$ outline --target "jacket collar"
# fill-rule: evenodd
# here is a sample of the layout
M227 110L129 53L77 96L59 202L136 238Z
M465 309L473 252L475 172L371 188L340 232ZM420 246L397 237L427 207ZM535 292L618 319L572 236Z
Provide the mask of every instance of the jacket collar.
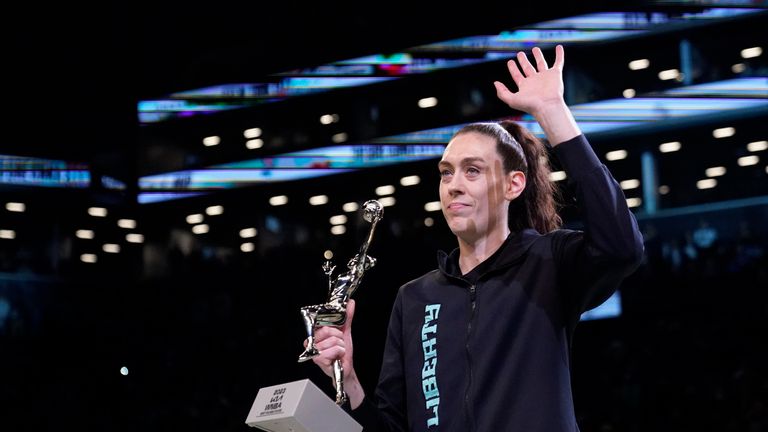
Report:
M529 248L541 235L535 229L529 228L518 232L510 234L509 241L502 246L501 254L489 271L493 271L506 266L512 263L526 253ZM459 248L455 247L449 254L440 249L437 253L438 264L439 268L444 274L454 277L461 277L462 275L458 262L459 258Z

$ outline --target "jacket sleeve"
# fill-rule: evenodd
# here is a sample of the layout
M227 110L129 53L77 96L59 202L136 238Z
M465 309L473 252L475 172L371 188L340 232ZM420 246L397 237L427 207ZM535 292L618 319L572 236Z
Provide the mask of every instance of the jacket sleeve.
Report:
M567 287L566 293L573 319L577 321L581 313L602 304L618 287L621 281L637 269L642 261L644 251L643 240L633 213L629 210L624 193L605 165L601 163L583 134L554 147L554 151L566 172L569 184L575 191L578 207L584 226L583 230L562 230L554 237L553 254L558 263L561 286Z
M403 354L402 347L402 287L395 300L392 310L388 327L383 359L378 383L373 399L366 396L361 405L356 409L351 411L353 418L363 426L364 432L378 431L387 432L403 431L407 430L406 404Z

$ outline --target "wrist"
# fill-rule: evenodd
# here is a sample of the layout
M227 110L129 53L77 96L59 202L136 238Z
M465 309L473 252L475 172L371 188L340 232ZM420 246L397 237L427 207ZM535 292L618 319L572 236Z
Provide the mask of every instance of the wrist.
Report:
M536 118L550 116L560 112L569 108L562 97L557 98L550 99L544 100L540 100L536 107L530 114Z
M353 369L350 373L345 380L344 389L349 401L351 409L353 410L357 408L361 405L365 395L363 388L356 374Z
M554 146L578 136L582 133L575 120L567 104L561 99L543 103L532 116L536 119L537 123L541 126L550 144Z

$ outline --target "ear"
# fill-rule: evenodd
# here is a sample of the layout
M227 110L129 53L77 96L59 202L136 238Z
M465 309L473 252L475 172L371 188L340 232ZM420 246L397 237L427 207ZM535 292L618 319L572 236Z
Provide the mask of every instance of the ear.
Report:
M505 180L505 200L511 201L517 198L524 190L526 186L526 179L525 174L521 171L512 171L506 175Z

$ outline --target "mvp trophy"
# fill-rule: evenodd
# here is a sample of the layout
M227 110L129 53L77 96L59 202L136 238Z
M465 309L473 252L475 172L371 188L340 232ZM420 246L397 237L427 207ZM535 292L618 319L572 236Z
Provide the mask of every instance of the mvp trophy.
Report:
M341 360L335 360L333 370L336 397L335 404L318 388L308 379L260 389L245 423L250 426L273 432L360 432L363 428L339 406L348 401L343 385L343 371ZM305 362L320 354L314 344L314 331L317 326L342 326L346 321L346 307L349 299L359 286L365 272L375 265L376 259L366 255L377 224L383 216L383 207L377 200L368 200L363 205L363 217L371 226L366 239L358 252L347 264L348 271L333 278L334 267L329 260L323 264L323 271L328 277L328 298L325 303L302 307L300 310L307 334L307 345L305 351L299 356L298 361Z

